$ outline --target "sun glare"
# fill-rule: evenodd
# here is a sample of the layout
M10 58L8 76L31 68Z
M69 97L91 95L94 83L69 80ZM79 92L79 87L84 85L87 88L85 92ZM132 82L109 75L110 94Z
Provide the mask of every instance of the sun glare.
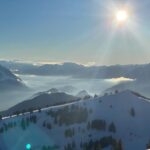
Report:
M123 21L127 20L128 16L126 11L124 10L119 10L116 14L116 19L119 21Z
M125 10L120 10L116 11L115 17L117 22L120 23L125 23L128 19L129 16L127 11Z

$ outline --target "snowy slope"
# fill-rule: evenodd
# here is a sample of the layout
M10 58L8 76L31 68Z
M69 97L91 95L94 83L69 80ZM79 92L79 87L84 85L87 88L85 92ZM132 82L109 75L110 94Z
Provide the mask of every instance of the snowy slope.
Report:
M106 95L102 97L93 98L88 100L82 100L71 104L58 106L56 107L51 107L40 112L36 112L32 114L29 114L7 119L2 120L0 124L0 129L5 126L9 123L15 122L16 126L11 128L7 128L7 130L0 134L0 149L5 150L12 150L25 149L25 144L30 143L33 149L42 150L42 146L45 145L53 146L54 149L67 150L67 146L70 142L73 146L73 150L78 150L83 149L81 145L86 142L94 141L102 139L104 137L112 136L113 138L117 140L121 139L123 148L125 150L145 150L148 143L150 139L150 116L149 118L150 110L150 105L149 100L138 95L128 90L123 92L110 95ZM21 122L22 118L27 119L27 117L33 116L34 114L37 118L36 123L30 123L30 125L26 126L26 129L22 129ZM97 120L101 120L105 121L105 129L91 128L91 123ZM114 123L116 131L114 132L107 130L112 122ZM74 135L66 136L65 135L70 128ZM103 148L110 150L111 148L111 144ZM55 145L59 146L54 148ZM90 127L87 125L90 124Z
M109 87L106 91L105 89L105 92L112 92L116 90L123 91L129 89L137 92L142 94L143 95L148 96L146 97L150 97L150 91L149 93L150 86L150 82L148 80L142 81L144 80L139 81L141 80L134 80L136 81L128 82L123 82L119 84L115 85L110 88Z
M7 110L4 114L12 114L10 115L23 112L33 111L33 110L42 108L52 106L68 103L79 100L79 98L62 92L55 92L51 90L56 90L54 89L52 89L48 91L42 92L40 92L36 94L31 98L22 102L19 103Z
M13 73L4 67L2 66L0 66L0 89L1 91L8 90L22 89L24 88L25 90L25 85L23 83L20 78L16 77Z

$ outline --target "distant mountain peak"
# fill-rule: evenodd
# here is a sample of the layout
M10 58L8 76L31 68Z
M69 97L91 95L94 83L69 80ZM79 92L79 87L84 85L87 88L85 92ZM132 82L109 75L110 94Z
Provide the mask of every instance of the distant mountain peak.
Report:
M16 90L27 89L27 88L20 78L15 75L8 69L0 65L0 90L3 91L12 90Z

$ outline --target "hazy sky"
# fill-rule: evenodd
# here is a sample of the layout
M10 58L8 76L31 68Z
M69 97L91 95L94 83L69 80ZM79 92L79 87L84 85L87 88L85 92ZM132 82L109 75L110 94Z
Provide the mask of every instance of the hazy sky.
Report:
M17 59L22 60L48 62L46 61L55 62L77 62L87 64L117 64L140 63L150 62L150 10L150 0L102 0L0 0L0 59ZM113 21L110 16L114 13L113 7L124 6L124 5L128 6L131 12L129 19L128 24L121 27L114 27Z

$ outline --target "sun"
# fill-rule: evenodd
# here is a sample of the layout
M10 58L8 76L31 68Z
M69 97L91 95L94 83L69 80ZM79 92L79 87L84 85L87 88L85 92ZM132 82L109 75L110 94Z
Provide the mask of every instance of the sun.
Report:
M128 14L127 10L122 10L124 9L120 10L117 10L115 14L115 18L118 23L123 23L127 22L128 18L129 18L129 14Z

